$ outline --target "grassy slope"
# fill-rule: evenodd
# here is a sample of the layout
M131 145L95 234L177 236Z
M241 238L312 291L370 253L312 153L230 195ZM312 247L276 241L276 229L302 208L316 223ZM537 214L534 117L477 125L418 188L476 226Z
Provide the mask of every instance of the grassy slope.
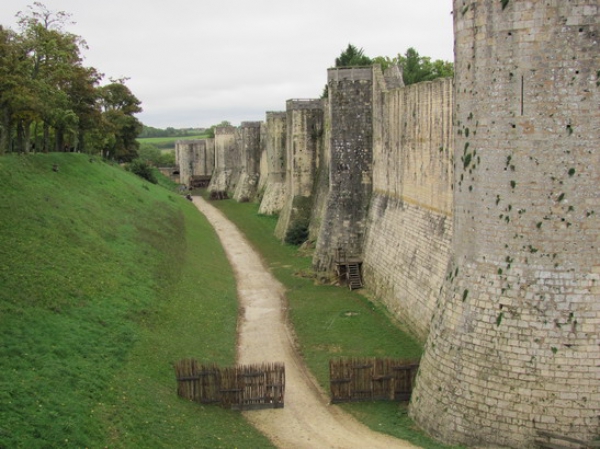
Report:
M325 391L329 390L328 362L330 358L345 356L368 356L402 358L419 358L422 347L409 335L403 331L399 323L393 321L383 307L369 300L358 292L334 286L315 285L313 280L296 274L310 272L311 258L301 255L294 246L281 244L273 238L277 217L257 215L258 205L249 203L236 203L231 200L212 202L224 212L244 233L255 247L259 250L277 278L286 286L291 320L298 338L299 348L307 364ZM427 448L441 448L448 447L432 440L419 431L407 414L407 405L387 402L345 404L341 406L373 429L406 439L417 445Z
M234 361L236 306L233 276L212 229L190 203L162 188L147 183L117 168L75 153L0 157L0 372L0 447L99 447L126 448L145 447L270 447L268 442L235 413L178 400L171 362L188 356L229 365ZM271 236L277 219L257 215L255 205L226 201L213 203L226 210L261 251L278 278L287 286L292 315L303 355L323 386L327 387L327 359L343 355L385 355L410 358L421 353L418 345L390 322L383 311L362 296L341 288L315 286L312 281L294 274L310 269L310 258L299 256L293 247L278 244ZM343 405L374 428L405 438L425 447L443 447L415 432L403 406L391 403ZM50 169L55 162L60 166L57 174Z
M0 157L0 359L0 447L22 448L69 447L269 447L269 443L242 419L239 414L186 402L176 398L172 361L189 356L225 364L233 363L235 352L236 297L233 276L212 229L190 203L160 187L152 185L117 168L75 153ZM57 173L50 169L55 162L60 167Z

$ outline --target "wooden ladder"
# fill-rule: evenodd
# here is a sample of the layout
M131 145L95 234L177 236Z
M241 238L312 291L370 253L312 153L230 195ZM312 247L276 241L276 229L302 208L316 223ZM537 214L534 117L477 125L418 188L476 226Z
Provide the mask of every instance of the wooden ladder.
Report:
M349 263L348 266L347 276L348 284L349 289L352 290L360 288L363 286L360 272L360 268L358 263Z

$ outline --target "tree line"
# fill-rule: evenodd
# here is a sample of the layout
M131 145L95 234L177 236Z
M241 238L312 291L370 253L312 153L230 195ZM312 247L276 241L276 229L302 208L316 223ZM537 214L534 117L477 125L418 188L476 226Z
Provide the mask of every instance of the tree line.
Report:
M398 66L401 71L404 84L407 85L425 81L430 81L442 77L452 77L454 74L454 66L452 62L437 59L433 61L430 57L420 55L417 50L412 47L408 48L404 54L399 53L394 57L380 56L371 58L364 54L364 50L348 43L348 47L335 59L335 68L349 67L370 66L377 64L384 70L394 65ZM325 86L322 97L327 97L329 89Z
M175 137L182 137L197 136L202 134L206 132L206 128L181 128L177 129L172 127L168 127L165 129L159 128L143 125L143 128L141 132L138 136L138 138Z
M96 68L83 66L81 52L88 47L82 38L66 31L65 26L71 23L69 13L49 11L42 3L36 2L26 11L17 13L19 32L0 25L0 154L8 152L51 151L78 151L92 153L102 152L103 156L123 161L129 161L136 157L138 145L136 139L142 128L142 123L133 115L142 111L141 103L125 84L126 79L110 79L108 83L100 85L104 76Z

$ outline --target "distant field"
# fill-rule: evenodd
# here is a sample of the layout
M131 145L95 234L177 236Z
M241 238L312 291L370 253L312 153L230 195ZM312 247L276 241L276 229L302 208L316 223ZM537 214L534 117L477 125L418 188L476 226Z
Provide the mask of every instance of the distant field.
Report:
M137 139L140 144L145 143L154 145L160 149L174 149L176 140L187 140L202 139L207 137L206 133L201 135L187 136L164 137L144 138L139 138Z

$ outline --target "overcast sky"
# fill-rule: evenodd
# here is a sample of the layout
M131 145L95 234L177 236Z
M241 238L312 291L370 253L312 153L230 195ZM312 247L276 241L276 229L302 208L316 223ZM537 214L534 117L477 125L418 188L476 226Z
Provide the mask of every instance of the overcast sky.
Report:
M349 43L363 49L367 57L395 56L410 47L434 59L453 60L452 0L146 0L41 0L50 11L67 11L75 23L65 29L87 40L89 49L84 51L84 65L94 67L108 78L128 77L127 85L142 103L143 111L137 116L145 125L162 128L207 127L225 120L237 126L242 121L265 120L265 111L284 111L286 100L294 98L319 98L326 83L327 70ZM34 1L18 0L2 0L0 6L0 24L17 30L15 13L26 10Z

